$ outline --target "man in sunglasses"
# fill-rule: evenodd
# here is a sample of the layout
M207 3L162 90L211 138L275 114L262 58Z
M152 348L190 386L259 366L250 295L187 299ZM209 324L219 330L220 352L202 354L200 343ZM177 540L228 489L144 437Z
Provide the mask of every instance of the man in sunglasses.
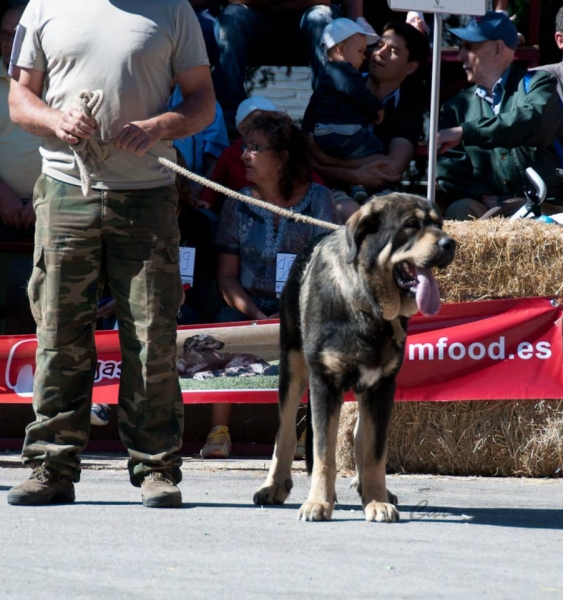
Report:
M471 86L457 94L442 107L440 130L438 134L439 157L437 168L438 191L444 192L447 218L462 220L480 217L492 209L504 215L517 210L522 203L514 200L524 198L524 189L528 184L525 169L532 166L546 182L547 195L544 212L563 212L563 180L556 175L559 159L554 143L563 136L563 114L556 91L556 80L544 71L529 73L514 66L514 58L519 39L516 28L505 13L490 11L483 16L475 18L465 27L451 30L460 40L459 58Z

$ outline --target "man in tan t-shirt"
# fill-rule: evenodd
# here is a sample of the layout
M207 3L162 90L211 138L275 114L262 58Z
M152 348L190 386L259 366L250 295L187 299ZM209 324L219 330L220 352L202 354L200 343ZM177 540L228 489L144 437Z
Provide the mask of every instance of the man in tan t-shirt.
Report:
M11 489L7 502L20 505L74 502L74 483L80 479L80 452L88 441L93 382L98 370L93 335L99 291L105 282L116 301L122 355L118 415L119 433L129 453L130 482L141 488L145 507L180 507L181 457L176 454L183 442L183 404L175 365L176 345L176 316L182 297L179 267L179 235L176 213L178 201L173 174L159 164L156 156L175 158L171 140L194 135L213 121L215 99L201 30L190 4L184 0L121 0L117 3L100 0L30 0L20 21L13 46L10 117L28 131L42 137L43 171L33 192L36 221L34 268L28 290L37 328L38 347L34 383L35 421L27 427L22 461L34 469L29 479ZM107 157L85 176L80 171L77 144L85 139L92 148L107 149ZM75 98L85 90L91 93L101 90L99 109L90 115L78 106ZM185 99L172 112L165 109L174 78ZM40 99L44 82L48 82L44 100Z

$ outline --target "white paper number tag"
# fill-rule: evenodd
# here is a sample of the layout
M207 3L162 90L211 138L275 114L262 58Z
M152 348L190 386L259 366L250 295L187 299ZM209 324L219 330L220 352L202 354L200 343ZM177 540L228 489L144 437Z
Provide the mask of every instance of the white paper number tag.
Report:
M180 260L179 262L182 284L186 290L186 286L193 287L194 283L194 273L196 249L192 247L181 247L179 248L180 252Z
M285 253L277 253L276 264L276 296L279 298L287 279L291 267L297 254Z

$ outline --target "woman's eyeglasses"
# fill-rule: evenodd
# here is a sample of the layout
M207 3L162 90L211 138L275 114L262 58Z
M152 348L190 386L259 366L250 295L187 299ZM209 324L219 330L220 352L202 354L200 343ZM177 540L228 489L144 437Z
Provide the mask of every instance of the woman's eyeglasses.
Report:
M268 146L256 144L245 144L243 143L241 147L243 153L247 150L249 154L254 155L262 151L271 150L272 148Z

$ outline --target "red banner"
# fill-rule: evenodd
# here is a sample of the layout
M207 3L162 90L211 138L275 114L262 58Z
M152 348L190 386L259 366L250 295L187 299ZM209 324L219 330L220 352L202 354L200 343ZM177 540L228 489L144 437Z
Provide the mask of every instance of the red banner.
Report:
M428 401L563 398L562 308L546 298L525 298L443 305L439 314L434 317L417 316L410 320L404 364L398 378L397 400L411 400Z
M443 305L440 314L433 317L415 316L410 320L404 365L398 379L397 400L427 401L563 398L562 308L546 298L530 298ZM238 403L268 403L277 401L276 359L279 355L277 321L265 321L244 324L193 326L178 328L179 354L184 350L184 341L202 333L211 334L228 348L238 352L214 352L213 356L227 359L251 356L268 368L262 377L252 377L248 370L239 376L237 370L230 367L220 374L213 369L180 377L185 403L227 402ZM0 403L26 403L31 401L37 342L35 336L0 336ZM93 398L94 402L116 404L121 362L117 331L100 331L95 334L98 359ZM241 360L231 361L227 364L240 364ZM262 387L253 387L255 381Z

